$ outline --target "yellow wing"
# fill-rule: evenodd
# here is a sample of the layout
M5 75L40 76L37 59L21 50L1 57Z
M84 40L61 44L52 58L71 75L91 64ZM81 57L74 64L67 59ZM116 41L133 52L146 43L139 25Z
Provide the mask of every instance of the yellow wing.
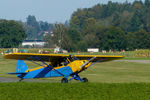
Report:
M41 61L48 61L57 63L57 62L59 63L63 61L64 61L65 58L69 58L69 54L44 54L28 53L13 53L5 55L4 54L3 58L8 59L24 60L28 60ZM101 62L113 60L119 59L124 57L123 56L119 56L105 55L72 55L75 57L81 60L89 60L90 58L97 57L91 62L95 62L101 60Z
M124 58L124 56L120 56L106 55L73 55L79 59L85 60L89 60L90 58L97 57L91 62L95 62L99 61L104 62L118 59Z
M48 61L53 62L63 60L64 58L69 57L69 55L57 54L44 54L30 53L13 53L5 55L4 54L3 58L8 59L24 60L28 60L39 61L47 61L50 62Z

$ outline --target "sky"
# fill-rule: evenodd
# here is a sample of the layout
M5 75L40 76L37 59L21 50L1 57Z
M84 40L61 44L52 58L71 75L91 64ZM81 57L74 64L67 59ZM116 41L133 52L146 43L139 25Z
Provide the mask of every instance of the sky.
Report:
M15 20L27 21L26 20L27 16L30 15L34 15L38 21L46 21L50 23L61 22L63 23L64 22L67 20L69 20L71 16L71 14L79 8L88 8L93 6L99 3L104 4L111 0L109 0L0 0L0 19ZM115 2L124 2L127 0L112 0L110 1ZM128 1L132 2L135 0L129 0Z

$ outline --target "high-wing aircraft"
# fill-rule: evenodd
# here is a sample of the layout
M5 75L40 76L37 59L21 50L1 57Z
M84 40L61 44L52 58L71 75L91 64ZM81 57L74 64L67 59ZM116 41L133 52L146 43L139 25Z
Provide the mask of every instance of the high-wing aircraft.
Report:
M63 83L69 83L67 82L73 80L77 80L83 82L88 82L88 79L86 78L81 78L79 75L79 73L98 62L104 62L118 59L123 58L123 56L119 56L101 55L73 55L73 56L65 54L45 54L27 53L12 53L2 56L6 59L14 59L18 60L17 63L16 68L16 72L7 74L16 74L16 76L20 78L20 81L24 79L37 78L57 77L63 77L61 81ZM27 60L31 61L40 66L40 67L35 68L30 70L23 60ZM39 61L42 62L42 65L38 63ZM72 78L69 78L70 77Z

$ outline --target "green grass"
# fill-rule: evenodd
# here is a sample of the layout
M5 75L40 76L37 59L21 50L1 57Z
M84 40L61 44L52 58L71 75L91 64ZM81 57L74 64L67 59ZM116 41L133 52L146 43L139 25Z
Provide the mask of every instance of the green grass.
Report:
M150 84L140 83L132 83L128 84L124 83L121 84L117 83L108 84L104 83L79 83L69 84L49 83L30 83L20 82L22 83L16 82L18 83L0 83L0 96L1 100L149 100L150 98Z
M98 82L115 83L122 83L139 82L150 82L150 64L137 63L127 62L108 62L106 63L99 63L94 66L90 68L86 71L81 73L81 76L88 77L89 79L89 81L94 82Z
M139 63L127 62L122 62L118 61L116 62L110 61L112 62L98 63L96 64L80 74L81 77L86 77L89 79L89 83L82 83L74 81L71 82L67 84L61 84L59 83L61 79L62 78L56 78L40 79L40 82L18 82L4 83L0 83L0 100L150 100L150 64ZM0 77L16 77L16 76L9 75L5 73L11 72L15 72L16 68L16 60L12 60L2 59L2 56L0 56ZM150 60L149 58L124 58L124 60ZM26 62L30 67L31 68L35 67L35 65L30 62Z
M138 57L130 58L126 57L124 58L119 60L150 60L150 57Z

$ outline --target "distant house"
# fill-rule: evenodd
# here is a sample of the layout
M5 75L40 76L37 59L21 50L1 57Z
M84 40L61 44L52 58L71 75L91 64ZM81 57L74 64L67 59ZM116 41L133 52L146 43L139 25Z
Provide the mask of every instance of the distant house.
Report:
M87 52L99 52L99 48L89 48L88 47Z
M23 41L22 45L23 47L27 46L36 47L34 46L39 47L43 47L45 44L45 42L41 40L27 40Z

